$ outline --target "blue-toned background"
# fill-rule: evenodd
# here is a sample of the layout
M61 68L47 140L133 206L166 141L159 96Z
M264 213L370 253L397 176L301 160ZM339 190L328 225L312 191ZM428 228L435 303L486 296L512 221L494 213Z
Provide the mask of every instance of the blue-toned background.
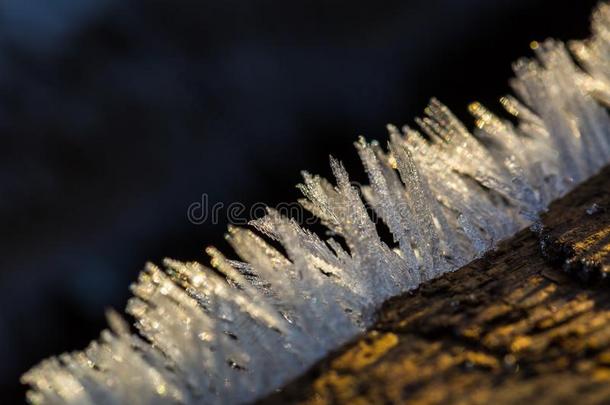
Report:
M588 15L595 1L510 0L433 0L419 1L315 0L306 2L225 0L219 1L189 0L3 0L0 4L0 318L0 392L13 402L22 401L24 388L18 385L18 376L45 356L83 347L104 327L104 308L123 309L128 295L128 286L147 259L158 261L165 256L183 259L203 259L202 249L210 242L222 246L223 224L192 225L186 218L187 207L207 192L211 202L275 203L294 200L301 168L328 175L327 158L329 152L344 160L351 172L362 173L351 144L358 134L383 140L385 123L410 123L434 94L465 118L466 104L477 99L497 109L496 99L508 91L511 61L529 52L528 45L532 39L583 37L588 31Z

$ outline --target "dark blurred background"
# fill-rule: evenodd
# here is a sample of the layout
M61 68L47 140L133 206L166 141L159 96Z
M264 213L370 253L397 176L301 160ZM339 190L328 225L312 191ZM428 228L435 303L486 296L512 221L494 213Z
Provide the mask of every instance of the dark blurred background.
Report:
M596 1L518 0L430 0L420 1L316 0L305 2L224 0L220 1L102 0L3 0L0 4L0 366L1 391L9 403L22 402L24 388L18 384L18 376L45 356L84 347L104 326L104 308L123 309L129 294L128 286L147 260L158 261L166 256L189 260L204 258L202 248L211 243L222 246L225 224L191 224L186 217L187 207L207 192L211 203L239 201L248 205L260 201L270 204L296 199L300 169L328 175L327 157L330 152L344 161L357 180L363 177L352 143L358 134L384 140L386 123L405 124L422 111L429 97L437 96L467 120L466 104L477 99L497 110L496 99L507 92L511 61L529 54L529 42L550 36L565 39L587 36L589 14Z

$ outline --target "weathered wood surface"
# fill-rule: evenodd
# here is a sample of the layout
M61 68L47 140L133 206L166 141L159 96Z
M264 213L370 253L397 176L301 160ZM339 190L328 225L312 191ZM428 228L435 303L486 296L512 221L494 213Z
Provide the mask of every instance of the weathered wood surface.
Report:
M598 175L553 205L544 217L545 228L541 237L526 229L502 244L497 250L459 270L424 285L414 292L391 300L380 309L378 322L370 331L323 360L300 378L261 403L360 404L381 403L454 404L559 404L610 403L610 291L605 275L609 272L610 234L610 167Z

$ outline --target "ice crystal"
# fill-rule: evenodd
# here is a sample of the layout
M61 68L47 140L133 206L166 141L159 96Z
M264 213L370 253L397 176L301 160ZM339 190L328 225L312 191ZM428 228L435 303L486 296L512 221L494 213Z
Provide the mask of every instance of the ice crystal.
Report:
M585 70L579 68L563 43L551 40L535 46L536 60L524 59L514 64L513 95L500 99L517 124L497 116L476 102L469 107L477 122L473 134L441 103L432 99L423 118L415 120L420 129L390 127L387 148L361 138L355 144L371 184L359 190L352 185L342 163L330 158L335 182L304 172L302 205L318 217L333 235L326 241L270 208L266 217L251 222L252 229L232 227L226 237L242 261L229 261L215 248L208 248L212 269L198 262L165 261L162 269L149 263L131 288L134 294L126 309L135 319L138 333L133 333L117 313L108 313L110 328L84 350L45 360L22 377L32 387L27 396L32 403L103 404L198 403L242 403L258 398L298 375L318 359L371 324L375 308L387 298L417 287L420 283L456 269L494 247L500 241L533 222L550 202L602 168L610 159L610 122L605 106L610 105L610 6L600 5L593 14L593 36L587 41L569 43L569 48ZM397 247L392 249L382 241L364 203L372 207L390 230ZM284 251L274 248L280 243Z

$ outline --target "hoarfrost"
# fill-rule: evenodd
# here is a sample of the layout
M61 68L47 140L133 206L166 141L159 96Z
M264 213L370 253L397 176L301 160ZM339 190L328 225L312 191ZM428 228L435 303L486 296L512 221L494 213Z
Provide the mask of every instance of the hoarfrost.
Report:
M511 83L517 97L502 97L502 106L519 121L517 125L497 116L476 102L469 107L477 122L473 134L438 100L433 99L421 119L415 120L420 129L390 127L387 148L361 138L355 144L371 184L359 190L354 187L341 163L330 158L336 185L320 177L303 172L303 206L321 219L335 237L325 240L269 208L267 216L251 223L254 229L230 228L227 239L242 261L229 261L215 248L208 248L212 269L196 262L185 263L167 259L162 269L150 263L131 287L134 295L126 309L136 320L137 334L132 333L117 313L109 313L110 328L84 350L45 360L21 377L31 388L27 399L33 403L100 404L203 403L238 403L258 398L298 375L318 359L370 325L376 307L390 297L417 287L420 283L456 269L492 248L501 240L537 220L537 216L554 199L561 196L610 161L610 122L605 106L610 106L610 5L600 5L593 14L593 36L585 41L569 43L569 48L586 71L579 69L564 44L550 39L536 48L536 60L523 59L514 64L515 78ZM365 200L387 225L398 248L392 249L382 241L366 209ZM269 240L281 243L285 252L278 251Z

